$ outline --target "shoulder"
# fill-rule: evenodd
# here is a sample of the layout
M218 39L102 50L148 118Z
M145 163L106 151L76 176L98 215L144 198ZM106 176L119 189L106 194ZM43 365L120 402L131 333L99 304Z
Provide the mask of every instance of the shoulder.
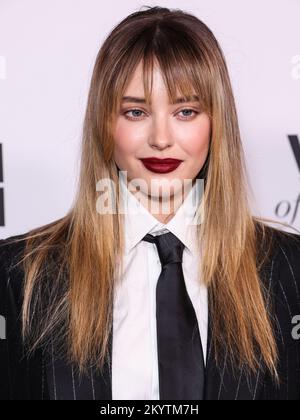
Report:
M0 240L0 273L8 272L14 267L15 267L21 258L24 252L26 243L27 233L15 235Z
M24 278L23 274L24 274L21 263L26 243L26 234L18 234L20 235L11 236L0 240L0 310L3 315L4 309L2 308L7 307L7 300L8 296L13 297L21 296L22 287Z
M300 307L300 235L292 232L287 232L268 226L266 229L267 237L271 238L271 243L270 261L272 262L273 276L277 289L279 295L281 295L283 301L291 306Z
M258 234L258 246L261 253L265 253L267 250L269 258L274 260L279 261L285 265L290 266L295 266L295 268L300 268L300 234L289 232L284 231L273 227L268 225L263 225L263 230L261 223L256 226Z
M49 225L44 225L35 230L31 230L25 233L12 236L0 240L0 298L4 296L15 296L17 300L21 299L24 283L25 285L25 263L31 264L32 263L37 264L39 275L44 279L47 275L57 277L59 269L60 270L66 254L65 249L65 236L61 235L61 243L54 243L50 241Z
M2 258L12 256L17 254L21 251L22 251L25 245L26 239L28 235L28 233L23 233L25 234L20 234L8 237L4 239L0 239L0 258Z
M300 234L289 232L282 231L274 228L268 228L272 229L273 241L273 254L276 259L278 264L283 272L287 271L290 274L294 276L300 286Z
M21 306L22 302L25 283L25 268L24 261L26 253L27 240L32 236L32 231L27 231L29 232L8 237L0 240L0 310L1 314L13 311Z
M278 289L282 296L282 300L289 304L289 307L291 314L298 314L300 309L300 236L295 234L280 234L277 240L278 247L277 262L277 267Z

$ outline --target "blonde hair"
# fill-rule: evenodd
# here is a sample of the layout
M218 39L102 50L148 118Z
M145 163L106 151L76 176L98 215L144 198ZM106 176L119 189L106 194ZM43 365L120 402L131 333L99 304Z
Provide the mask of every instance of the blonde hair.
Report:
M277 350L264 288L259 275L259 268L263 263L257 242L265 238L271 250L271 240L265 233L267 220L251 216L247 193L248 184L235 104L228 72L222 50L210 29L196 17L180 10L153 7L131 14L115 27L104 42L97 56L92 76L83 128L81 162L78 190L71 209L66 216L49 224L30 231L26 236L26 251L24 255L25 283L22 313L23 337L30 353L40 346L54 340L54 344L84 371L90 363L96 363L101 368L108 353L108 342L112 324L112 307L115 277L124 251L123 215L119 211L118 171L113 158L113 128L122 96L138 63L142 60L146 101L150 100L153 63L155 58L160 65L171 100L175 99L178 90L183 96L197 93L203 109L211 118L211 139L203 200L204 218L199 228L198 238L204 248L201 263L201 279L208 285L213 324L213 337L216 353L226 346L230 355L253 370L260 368L255 348L259 350L263 361L270 371L276 374ZM117 211L113 214L100 214L96 212L96 182L104 178L112 179L117 187ZM257 235L257 226L261 227L262 237Z

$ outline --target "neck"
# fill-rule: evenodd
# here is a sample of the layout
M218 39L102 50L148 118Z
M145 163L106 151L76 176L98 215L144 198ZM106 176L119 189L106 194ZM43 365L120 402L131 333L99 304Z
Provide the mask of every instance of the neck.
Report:
M169 222L174 216L181 205L186 198L192 188L194 184L195 180L193 180L192 185L188 184L184 189L182 185L182 187L177 193L169 196L167 198L160 195L158 196L153 196L146 194L141 191L136 191L132 192L139 201L158 221L165 224Z

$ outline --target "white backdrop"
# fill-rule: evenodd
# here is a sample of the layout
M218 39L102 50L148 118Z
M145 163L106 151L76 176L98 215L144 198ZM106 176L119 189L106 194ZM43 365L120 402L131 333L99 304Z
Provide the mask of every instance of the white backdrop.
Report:
M70 207L74 194L79 165L79 148L83 118L90 79L96 55L102 42L113 26L126 16L144 5L156 5L182 9L193 13L206 23L217 37L226 56L235 95L247 165L254 194L252 203L253 213L289 223L300 229L300 24L300 0L231 0L157 1L111 0L107 2L95 0L0 0L0 143L2 147L3 178L0 164L0 189L4 198L4 226L0 226L0 238L24 232L30 229L50 222L64 215ZM293 149L287 136L294 136Z

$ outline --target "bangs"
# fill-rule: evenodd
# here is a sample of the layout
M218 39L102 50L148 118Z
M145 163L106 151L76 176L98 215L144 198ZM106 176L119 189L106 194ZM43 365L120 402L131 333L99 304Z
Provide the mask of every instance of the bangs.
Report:
M208 73L201 70L201 62L195 61L191 55L187 54L183 47L182 55L176 46L175 52L170 48L165 51L159 51L159 55L156 53L151 55L147 54L143 60L143 78L145 97L147 103L151 103L152 84L153 74L153 68L156 61L160 69L168 94L170 103L174 104L179 97L184 101L198 100L203 111L210 113L210 97L209 90L210 82L204 76ZM183 54L187 55L185 58Z
M200 104L201 109L211 116L212 106L212 93L211 89L212 83L212 76L208 64L205 59L205 55L201 50L198 42L191 38L187 37L186 30L181 31L173 28L163 28L163 30L157 28L154 35L150 33L150 29L138 35L135 43L132 39L129 46L126 46L126 58L123 63L116 67L119 73L114 79L119 81L119 86L114 85L117 101L116 106L119 107L121 102L122 97L138 64L142 62L143 81L146 104L151 105L151 97L153 82L153 68L156 63L160 68L168 94L170 103L175 103L179 96L185 101L198 100Z

